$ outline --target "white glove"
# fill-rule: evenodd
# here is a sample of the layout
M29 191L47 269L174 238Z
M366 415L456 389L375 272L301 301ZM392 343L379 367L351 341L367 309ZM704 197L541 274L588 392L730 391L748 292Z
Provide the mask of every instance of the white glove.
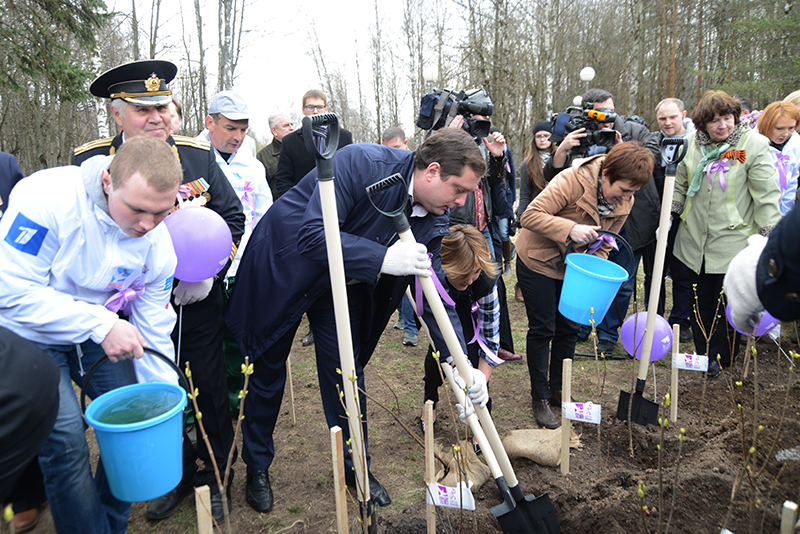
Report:
M466 411L461 404L457 403L456 406L458 412L458 416L461 424L466 424L466 419L475 412L473 403L467 397L466 399L467 407Z
M399 241L390 246L387 251L381 267L381 273L397 276L415 275L418 276L429 276L431 263L425 245L418 243L407 243Z
M767 241L766 237L756 234L748 237L748 246L739 252L731 261L724 279L724 289L731 311L731 317L736 327L742 331L747 332L752 331L754 326L759 322L758 314L764 309L758 298L756 280L756 270L759 259Z
M482 372L474 368L472 373L474 384L466 388L465 380L461 377L457 367L453 367L453 376L456 383L461 389L465 389L470 401L484 408L489 399L489 395L486 378Z
M181 280L173 291L175 298L174 300L176 305L187 305L201 301L206 298L209 294L213 285L213 277L199 282L189 282Z

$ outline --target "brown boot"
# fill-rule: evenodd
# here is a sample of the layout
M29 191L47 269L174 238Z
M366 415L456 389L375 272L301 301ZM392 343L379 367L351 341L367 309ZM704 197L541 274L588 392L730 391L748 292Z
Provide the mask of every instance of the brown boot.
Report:
M14 528L15 532L20 533L28 532L34 528L38 522L39 516L37 508L32 508L32 509L13 514L12 525Z
M515 300L521 303L524 303L524 299L522 291L518 283L515 286Z
M559 428L561 425L560 419L555 416L550 407L549 403L549 399L533 399L532 402L533 411L537 424L542 427L549 429Z
M560 407L562 403L562 390L560 389L550 388L550 397L549 402L551 406L556 406ZM569 402L575 402L574 398L571 398Z

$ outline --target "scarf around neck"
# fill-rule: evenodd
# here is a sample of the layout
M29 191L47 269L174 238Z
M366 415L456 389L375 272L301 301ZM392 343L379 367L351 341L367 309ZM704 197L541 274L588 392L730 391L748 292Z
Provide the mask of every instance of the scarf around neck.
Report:
M687 196L693 197L699 189L701 184L703 175L709 165L720 159L720 155L724 154L730 148L738 144L745 130L749 130L749 126L743 121L741 121L735 125L733 133L724 141L720 143L714 142L704 130L697 130L694 141L695 145L699 147L703 156L694 171L690 185L687 192Z

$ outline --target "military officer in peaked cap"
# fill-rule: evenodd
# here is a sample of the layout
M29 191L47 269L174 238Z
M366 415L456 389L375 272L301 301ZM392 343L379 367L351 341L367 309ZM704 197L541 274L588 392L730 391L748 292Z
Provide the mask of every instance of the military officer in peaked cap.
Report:
M93 156L113 154L128 138L143 135L164 139L172 147L181 164L184 175L180 193L186 201L212 209L227 222L233 237L232 258L243 233L245 220L240 201L217 164L210 143L192 138L170 135L171 114L169 107L173 92L167 87L177 73L177 67L167 60L144 60L124 64L108 70L93 81L89 90L94 96L111 99L112 114L121 131L117 136L93 141L76 148L71 161L76 165ZM194 384L201 393L197 398L204 425L212 446L217 464L223 469L233 442L233 432L229 410L223 352L222 287L227 266L212 279L199 282L174 281L172 302L183 316L172 335L180 354L182 369L186 361L190 362ZM217 521L223 521L221 493L217 486L209 453L200 439L196 451L184 433L184 475L180 484L169 493L151 502L146 515L152 519L163 519L173 514L194 486L209 485L212 490L212 514ZM196 462L199 456L205 466L198 472Z

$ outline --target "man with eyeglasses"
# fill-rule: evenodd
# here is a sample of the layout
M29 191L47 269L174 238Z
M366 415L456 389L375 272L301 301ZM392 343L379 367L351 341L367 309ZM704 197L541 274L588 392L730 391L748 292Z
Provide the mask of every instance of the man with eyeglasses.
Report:
M278 198L295 185L309 172L315 167L315 161L313 153L306 147L301 127L296 130L284 136L277 168L275 175L275 184ZM321 90L312 89L305 93L302 100L302 111L305 116L311 116L328 112L327 97ZM338 148L352 144L352 135L350 131L340 127Z

